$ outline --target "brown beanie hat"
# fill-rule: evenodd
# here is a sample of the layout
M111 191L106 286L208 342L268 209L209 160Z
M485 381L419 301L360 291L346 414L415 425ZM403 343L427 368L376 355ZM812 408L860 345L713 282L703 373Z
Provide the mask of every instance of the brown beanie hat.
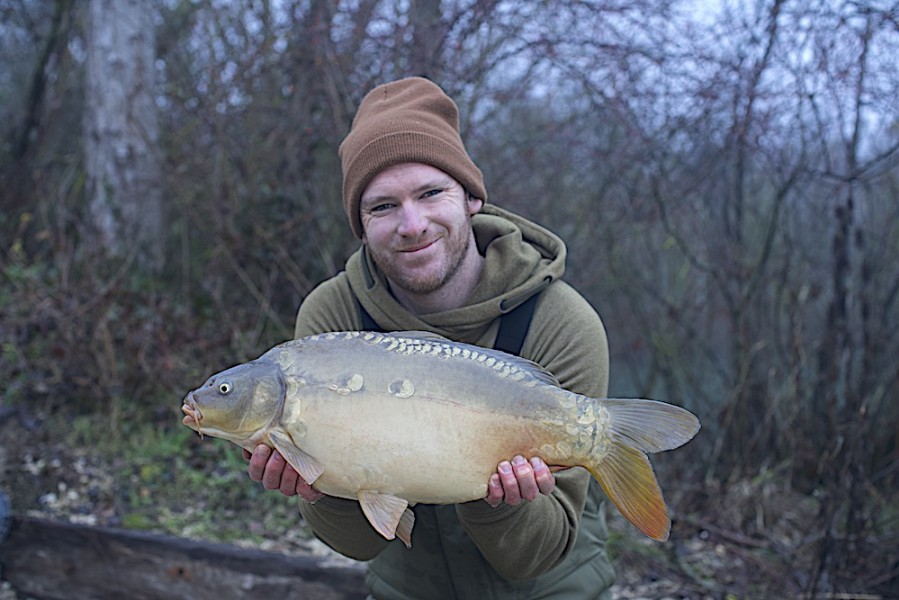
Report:
M454 178L473 196L486 201L487 196L482 173L467 154L459 133L458 107L437 85L426 79L413 77L378 86L368 93L361 103L350 130L339 149L343 173L343 204L352 229L356 236L361 238L363 233L359 210L361 195L375 176L386 168L399 163L412 162L427 164L440 169Z

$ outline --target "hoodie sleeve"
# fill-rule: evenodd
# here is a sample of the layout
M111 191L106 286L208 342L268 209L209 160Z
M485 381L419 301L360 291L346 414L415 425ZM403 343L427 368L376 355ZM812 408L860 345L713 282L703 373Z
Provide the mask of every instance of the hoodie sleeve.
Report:
M524 502L516 506L502 504L494 509L481 500L457 505L457 513L461 523L484 557L499 574L510 580L525 580L534 578L548 571L564 559L575 543L581 515L583 513L590 476L585 470L578 467L556 473L556 488L549 496L540 495L533 502Z
M457 515L487 561L505 578L513 580L529 579L545 573L563 560L574 546L591 479L589 473L580 467L556 472L556 488L550 495L537 497L534 501L513 506L503 504L494 509L481 500L457 506ZM589 304L567 284L557 282L544 291L536 310L522 353L556 375L563 388L592 397L606 397L608 384L608 349L605 330L599 317ZM566 319L559 319L557 315L566 315Z

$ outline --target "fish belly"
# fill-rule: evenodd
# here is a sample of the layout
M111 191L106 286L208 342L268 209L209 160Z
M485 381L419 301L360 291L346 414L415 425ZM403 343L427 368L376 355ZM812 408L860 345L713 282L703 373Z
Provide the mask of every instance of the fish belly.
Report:
M484 498L489 477L495 471L499 462L520 453L527 455L546 443L545 436L531 419L487 412L447 399L401 399L388 395L366 393L344 399L325 398L318 402L306 401L301 428L305 435L296 444L324 466L324 472L315 483L315 487L326 494L356 499L358 491L370 491L394 495L416 503L445 504Z

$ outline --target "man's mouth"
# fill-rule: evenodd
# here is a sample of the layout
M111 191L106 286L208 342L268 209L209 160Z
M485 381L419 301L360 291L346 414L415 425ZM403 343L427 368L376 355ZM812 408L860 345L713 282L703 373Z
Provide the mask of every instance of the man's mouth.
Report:
M400 248L397 252L404 253L412 253L420 251L425 249L433 245L437 241L436 239L421 243L411 246Z

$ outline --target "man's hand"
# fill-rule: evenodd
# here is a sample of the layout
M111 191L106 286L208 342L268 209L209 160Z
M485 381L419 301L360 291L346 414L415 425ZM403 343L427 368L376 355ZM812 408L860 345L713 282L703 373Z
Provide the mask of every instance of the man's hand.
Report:
M248 470L249 477L254 481L261 482L266 489L279 491L286 496L300 495L303 499L313 503L325 495L307 484L292 467L286 461L279 452L263 444L256 446L252 454L246 450L243 451L244 458L249 461Z
M550 469L540 457L534 457L528 462L524 457L517 455L511 461L504 461L498 464L497 473L492 474L488 482L487 503L494 507L503 502L510 505L516 505L523 501L532 501L540 494L547 495L551 493L555 486L555 479Z

